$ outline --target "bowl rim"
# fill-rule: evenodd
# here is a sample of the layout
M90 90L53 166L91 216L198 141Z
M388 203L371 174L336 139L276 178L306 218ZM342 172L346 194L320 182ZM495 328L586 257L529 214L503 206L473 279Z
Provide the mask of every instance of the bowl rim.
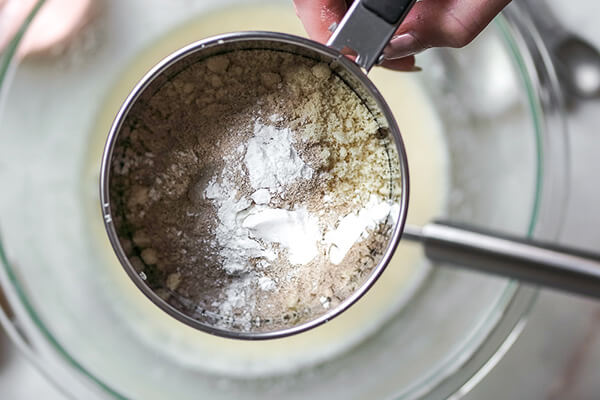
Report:
M562 230L569 193L566 189L569 181L569 138L563 94L550 53L526 8L513 2L494 20L515 60L528 96L536 137L537 161L536 196L533 207L527 237L550 241L557 240ZM539 292L537 287L523 285L511 279L505 291L483 325L492 325L491 329L479 329L487 333L482 341L469 340L464 347L474 344L480 346L465 360L456 359L437 369L446 369L446 376L440 380L421 383L420 388L415 385L396 397L397 399L432 398L446 398L459 399L471 391L498 363L522 333Z

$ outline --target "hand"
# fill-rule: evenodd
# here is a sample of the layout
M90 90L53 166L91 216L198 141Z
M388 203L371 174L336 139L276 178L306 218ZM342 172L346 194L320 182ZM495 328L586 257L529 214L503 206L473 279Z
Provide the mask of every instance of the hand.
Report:
M384 51L385 60L382 65L388 68L403 71L420 70L415 65L414 55L428 48L435 47L463 47L472 41L511 0L422 0L415 4ZM294 0L296 11L310 37L323 43L327 41L331 34L327 29L334 23L339 23L347 10L351 0Z
M19 47L17 55L20 59L30 54L52 54L74 39L89 22L97 5L93 0L46 0L29 27ZM7 46L38 2L38 0L0 0L0 53Z

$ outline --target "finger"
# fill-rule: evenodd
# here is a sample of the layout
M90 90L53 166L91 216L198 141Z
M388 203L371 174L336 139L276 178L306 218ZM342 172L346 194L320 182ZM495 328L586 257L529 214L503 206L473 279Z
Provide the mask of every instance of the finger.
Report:
M332 33L327 29L334 23L339 23L346 12L347 8L345 0L294 0L294 5L298 16L302 22L306 31L312 39L324 43L328 40Z
M416 3L384 52L385 57L389 59L395 59L412 55L431 47L463 47L472 41L511 0L430 0Z
M386 68L397 71L412 72L421 70L419 67L415 66L415 60L414 56L409 56L404 58L389 60L384 60L380 65Z

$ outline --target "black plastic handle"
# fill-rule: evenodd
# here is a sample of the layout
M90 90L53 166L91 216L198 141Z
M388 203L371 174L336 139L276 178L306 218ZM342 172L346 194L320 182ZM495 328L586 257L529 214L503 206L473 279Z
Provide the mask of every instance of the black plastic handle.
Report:
M395 25L402 19L404 18L416 0L362 0L363 5L372 12L376 14L390 24Z

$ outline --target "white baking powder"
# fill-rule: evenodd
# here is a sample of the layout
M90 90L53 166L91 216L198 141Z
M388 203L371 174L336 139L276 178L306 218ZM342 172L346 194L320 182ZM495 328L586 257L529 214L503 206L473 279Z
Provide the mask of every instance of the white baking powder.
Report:
M252 204L251 200L244 198L236 199L238 193L226 179L220 185L213 177L205 191L205 197L212 200L218 205L217 214L219 222L216 229L215 235L217 243L220 247L219 255L223 258L223 267L227 273L233 274L247 271L249 267L249 260L253 258L265 258L269 260L274 260L276 256L272 248L265 246L251 238L249 230L243 227L243 218Z
M254 128L254 137L248 141L244 162L248 171L250 184L255 189L266 188L272 191L282 191L284 186L288 185L299 179L310 179L313 173L312 169L303 162L292 145L293 141L291 129L285 128L281 129L256 122Z
M340 218L336 227L330 230L324 234L324 239L329 248L329 256L330 260L333 264L337 264L341 263L347 253L355 243L359 242L367 237L370 231L376 228L376 226L390 218L394 218L399 211L399 204L392 204L372 194L366 205L356 213L352 213Z
M212 178L204 192L206 198L212 200L217 207L218 225L215 234L215 245L222 260L224 270L230 274L243 275L243 278L230 285L225 292L225 297L219 305L221 315L231 315L232 310L244 304L249 311L255 306L249 291L254 287L264 291L278 291L278 282L264 274L270 268L281 267L274 264L278 257L285 257L289 265L306 265L317 257L320 251L334 264L340 264L354 244L367 238L371 231L393 214L397 206L373 194L367 204L356 212L340 217L335 226L329 226L318 218L324 214L323 209L316 216L299 203L292 209L272 207L272 199L284 197L286 188L298 181L312 178L314 171L299 156L293 146L293 132L287 128L282 129L256 122L251 139L237 148L238 153L243 155L245 169L238 163L226 160L226 167L219 175ZM249 197L242 196L231 179L235 175L246 177L254 191ZM324 309L331 307L329 297L321 296L319 301ZM325 208L334 199L327 193L322 200ZM250 326L251 321L243 316L236 321Z
M288 259L291 264L305 264L314 259L318 252L317 244L320 240L322 236L319 226L319 220L314 216L310 215L306 208L301 208L294 210L275 209L267 207L258 207L257 205L243 221L243 227L249 229L251 236L264 242L278 243L288 251Z
M220 248L219 254L223 259L223 267L229 274L247 272L252 269L251 259L261 258L272 261L277 257L272 245L277 242L288 251L289 261L293 264L303 264L312 260L317 253L317 243L321 238L317 219L309 215L306 209L288 210L267 207L271 197L270 193L282 192L285 185L289 185L299 179L310 179L314 171L302 161L292 146L292 132L287 128L279 129L256 122L254 128L254 136L248 140L244 160L250 183L256 190L249 198L239 197L234 184L227 179L232 171L225 171L221 183L217 182L217 177L213 177L204 192L206 198L214 201L218 205L217 214L219 221L215 234L217 243ZM236 166L229 163L227 169L232 169Z

